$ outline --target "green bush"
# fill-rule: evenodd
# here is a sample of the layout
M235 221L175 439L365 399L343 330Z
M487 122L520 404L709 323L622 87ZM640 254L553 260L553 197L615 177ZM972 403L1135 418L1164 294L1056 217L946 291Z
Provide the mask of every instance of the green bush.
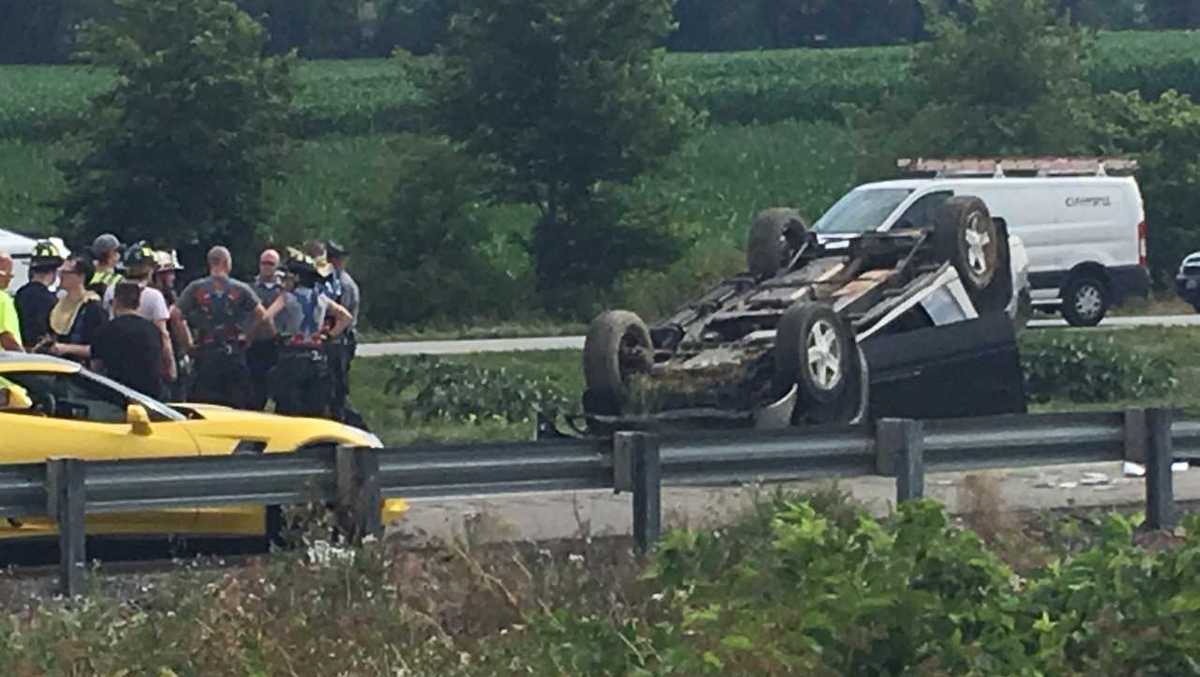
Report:
M455 421L477 423L493 420L515 423L530 420L535 410L551 416L576 410L576 401L570 397L549 377L536 377L502 367L490 368L467 363L446 361L433 356L421 355L416 357L394 360L386 387L388 393L398 396L399 406L411 421Z
M382 199L364 200L352 236L357 253L355 270L369 294L364 296L364 310L373 327L384 329L431 320L477 320L487 317L511 316L514 304L522 303L518 279L495 266L483 251L491 236L483 203L485 176L480 163L443 140L404 134L392 141L388 152L381 156L376 175L368 182L379 187L366 190L366 196L383 195Z
M1064 399L1076 402L1092 403L1166 396L1176 387L1175 366L1171 360L1160 356L1146 356L1119 346L1112 338L1097 338L1053 332L1045 335L1025 336L1022 341L1021 360L1026 382L1027 395L1036 402Z
M9 675L401 674L416 677L464 677L525 674L597 676L702 675L1056 675L1119 675L1170 676L1195 674L1200 633L1200 517L1190 517L1176 534L1153 534L1155 547L1139 547L1138 519L1113 514L1093 521L1096 536L1083 546L1014 570L931 500L906 503L888 518L876 520L833 490L813 497L779 493L756 503L750 515L727 528L670 531L648 561L632 556L627 539L588 538L565 543L481 545L470 530L463 543L414 549L401 537L351 550L304 538L300 549L224 569L184 566L166 573L94 575L95 592L85 600L52 600L39 595L40 581L23 577L0 580L0 674ZM480 515L471 528L483 529L488 515Z
M1195 675L1194 654L1200 647L1200 572L1191 564L1200 554L1200 517L1188 521L1186 541L1157 553L1133 545L1136 520L1116 515L1106 518L1095 546L1019 573L996 557L975 534L955 526L942 507L928 500L901 505L896 515L881 522L843 504L834 510L811 502L778 495L770 511L733 530L675 531L665 537L644 577L658 603L647 618L547 612L515 641L492 648L492 667L503 665L532 674L627 675L777 674L836 675Z

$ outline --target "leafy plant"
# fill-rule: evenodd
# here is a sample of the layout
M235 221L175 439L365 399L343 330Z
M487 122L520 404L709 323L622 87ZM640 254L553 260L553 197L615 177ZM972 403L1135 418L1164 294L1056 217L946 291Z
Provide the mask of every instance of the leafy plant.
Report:
M1060 398L1078 402L1100 402L1166 396L1178 385L1173 361L1160 356L1147 356L1118 346L1112 338L1096 338L1057 333L1030 338L1022 342L1021 357L1028 395L1035 401L1042 402Z
M389 393L400 396L400 406L410 419L422 421L445 420L476 422L499 420L515 423L529 420L536 410L552 415L572 411L575 404L549 377L538 378L515 372L503 367L491 368L465 363L448 361L434 356L420 355L415 357L394 360L386 388Z

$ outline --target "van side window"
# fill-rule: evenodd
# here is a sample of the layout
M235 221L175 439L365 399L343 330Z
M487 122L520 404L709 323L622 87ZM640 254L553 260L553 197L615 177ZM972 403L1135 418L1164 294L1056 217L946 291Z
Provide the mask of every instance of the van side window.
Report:
M937 209L948 199L954 195L953 191L938 191L923 196L913 203L893 225L893 229L918 228L933 226L933 219Z

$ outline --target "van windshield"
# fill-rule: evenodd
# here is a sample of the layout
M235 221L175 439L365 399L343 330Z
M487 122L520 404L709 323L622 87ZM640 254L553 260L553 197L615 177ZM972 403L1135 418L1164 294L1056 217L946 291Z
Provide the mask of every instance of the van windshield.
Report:
M830 208L813 226L813 230L819 233L845 233L859 234L877 230L894 210L912 193L912 189L885 188L867 189L860 188L849 192Z

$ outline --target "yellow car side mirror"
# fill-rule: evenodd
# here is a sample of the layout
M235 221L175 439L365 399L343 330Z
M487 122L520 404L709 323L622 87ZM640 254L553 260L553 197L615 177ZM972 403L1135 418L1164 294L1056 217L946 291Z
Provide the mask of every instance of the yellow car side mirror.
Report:
M147 411L142 405L132 404L127 406L127 422L131 425L133 433L139 435L147 435L151 434L152 430L151 422Z
M26 391L22 388L14 386L0 388L0 410L27 411L33 409L33 403Z

